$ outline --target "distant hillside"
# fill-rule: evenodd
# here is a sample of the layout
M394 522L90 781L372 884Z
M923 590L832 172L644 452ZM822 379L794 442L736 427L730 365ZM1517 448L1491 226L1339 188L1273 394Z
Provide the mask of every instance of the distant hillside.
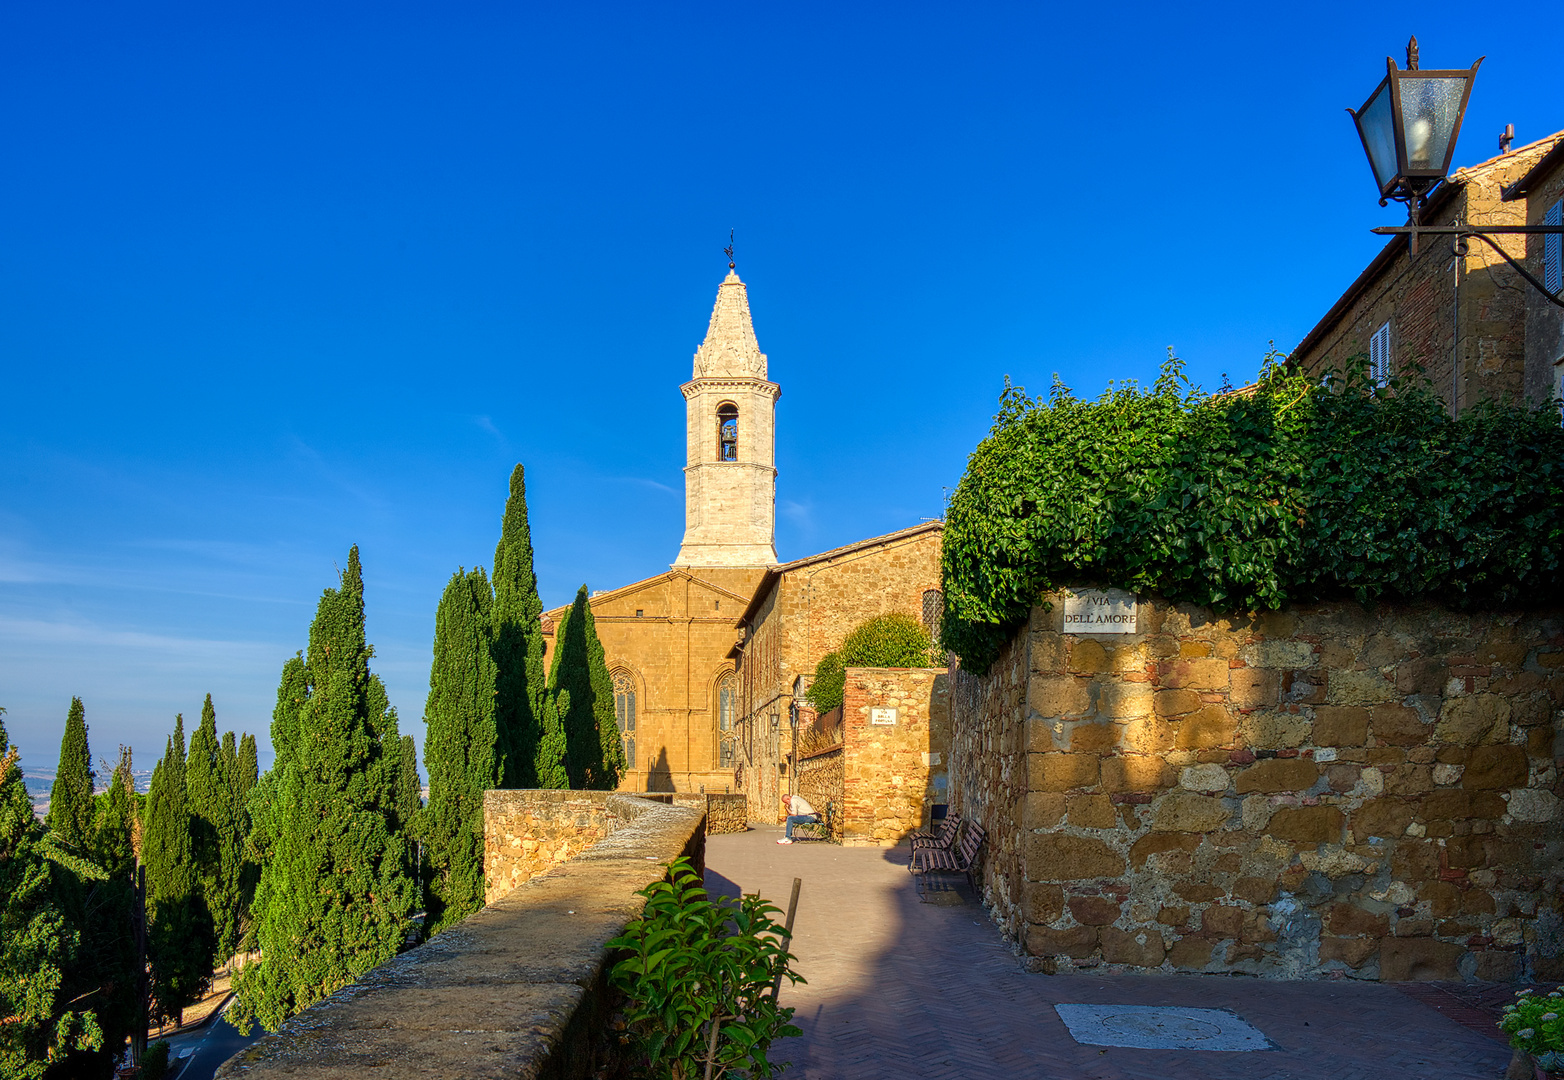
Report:
M56 770L52 768L42 769L27 768L22 771L24 786L32 800L35 814L42 818L47 813L50 794L55 778ZM151 770L132 770L136 792L144 794L150 789ZM107 790L110 773L98 777L95 786L95 793L101 793Z

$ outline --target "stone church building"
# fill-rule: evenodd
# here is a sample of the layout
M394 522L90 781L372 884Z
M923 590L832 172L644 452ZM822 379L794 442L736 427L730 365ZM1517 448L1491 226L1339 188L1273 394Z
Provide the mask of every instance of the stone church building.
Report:
M821 656L835 649L847 632L868 617L900 610L931 625L939 613L941 523L936 520L806 558L781 563L775 550L776 405L782 390L770 377L754 330L746 286L732 268L720 284L704 341L694 354L692 377L680 387L686 408L686 527L676 558L665 572L591 596L590 604L614 684L617 715L629 767L620 790L750 793L752 820L774 820L779 796L787 793L795 694L801 693ZM556 628L567 607L544 613L544 633L551 662Z

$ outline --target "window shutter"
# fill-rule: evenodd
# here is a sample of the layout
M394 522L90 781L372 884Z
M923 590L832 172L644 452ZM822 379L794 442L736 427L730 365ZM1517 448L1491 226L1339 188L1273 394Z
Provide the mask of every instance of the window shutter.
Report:
M1370 342L1370 376L1377 385L1385 385L1388 381L1390 370L1390 324L1387 320L1373 335Z
M1545 234L1543 242L1543 278L1545 287L1556 296L1564 286L1564 235L1556 234ZM1544 214L1544 225L1559 226L1564 223L1564 202L1555 202Z

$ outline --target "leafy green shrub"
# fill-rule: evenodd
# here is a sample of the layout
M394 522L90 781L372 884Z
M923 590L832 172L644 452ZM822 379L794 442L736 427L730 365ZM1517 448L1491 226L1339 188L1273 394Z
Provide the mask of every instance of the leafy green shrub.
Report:
M821 715L829 712L841 705L845 690L845 669L840 652L831 652L824 655L817 664L814 678L805 694L805 700Z
M802 1034L790 1022L794 1009L778 1006L771 987L784 976L793 983L805 981L791 970L782 930L771 917L778 909L754 895L744 896L738 906L711 901L686 858L671 863L667 878L637 892L646 899L645 910L610 946L630 953L611 970L611 984L627 996L626 1024L644 1075L664 1080L698 1080L711 1063L711 1076L769 1077L786 1066L772 1066L766 1055L773 1039Z
M170 1064L171 1044L166 1040L159 1039L147 1045L142 1056L140 1077L144 1080L161 1080L169 1074Z
M826 654L817 665L815 676L806 698L819 714L828 712L841 705L845 694L845 667L910 667L943 666L943 660L934 652L928 632L918 621L903 613L891 613L866 620L847 635L836 652Z
M1510 1045L1534 1057L1545 1071L1553 1072L1564 1069L1564 1021L1559 1017L1564 1010L1564 993L1557 989L1546 995L1535 995L1531 990L1523 990L1517 996L1519 1001L1505 1007L1503 1017L1499 1023L1500 1028L1510 1035Z
M946 611L941 642L971 670L984 671L1043 594L1067 582L1113 586L1230 611L1274 610L1292 602L1351 596L1361 601L1430 598L1455 606L1556 603L1564 592L1564 440L1557 403L1535 408L1484 402L1453 420L1424 378L1396 378L1382 388L1367 377L1361 360L1317 383L1280 363L1273 352L1251 391L1213 397L1187 387L1179 360L1170 357L1154 387L1112 386L1095 401L1078 400L1058 381L1045 401L1007 384L991 433L975 450L948 509L942 555Z

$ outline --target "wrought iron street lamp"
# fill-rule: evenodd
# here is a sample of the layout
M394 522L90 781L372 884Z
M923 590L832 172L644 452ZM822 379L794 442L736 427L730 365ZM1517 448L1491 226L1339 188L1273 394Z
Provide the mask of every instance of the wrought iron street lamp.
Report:
M1387 75L1359 110L1350 109L1378 188L1381 207L1393 199L1408 204L1408 225L1373 228L1378 235L1407 234L1410 255L1417 256L1419 235L1451 235L1457 256L1468 254L1468 237L1477 237L1490 246L1527 281L1557 305L1564 308L1564 299L1553 293L1489 237L1502 234L1564 234L1564 225L1433 226L1420 224L1420 212L1432 188L1446 180L1475 75L1484 58L1480 58L1468 69L1421 70L1416 37L1412 36L1406 50L1407 69L1398 69L1393 59L1387 58Z
M1398 69L1392 57L1386 59L1387 75L1359 111L1348 110L1353 117L1378 186L1382 207L1390 198L1406 202L1414 223L1424 194L1447 175L1475 75L1484 58L1480 58L1468 69L1420 70L1416 37L1407 44L1407 69Z

